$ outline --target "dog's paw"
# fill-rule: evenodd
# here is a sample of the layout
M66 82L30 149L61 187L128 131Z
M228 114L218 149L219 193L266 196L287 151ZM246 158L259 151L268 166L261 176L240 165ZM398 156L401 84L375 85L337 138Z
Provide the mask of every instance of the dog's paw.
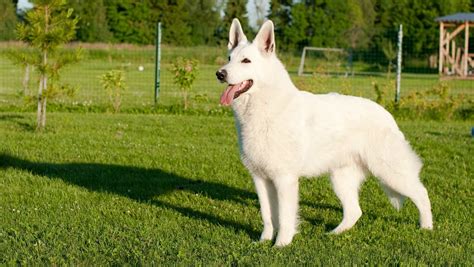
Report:
M292 242L293 236L293 234L278 234L276 241L274 245L277 247L283 247L288 245Z
M265 228L260 237L260 241L262 242L265 241L272 240L274 235L273 234L273 229L271 229Z
M333 235L337 235L342 233L350 229L348 228L343 226L339 226L329 232L328 233L328 234Z
M292 240L291 239L289 240L283 240L277 239L274 245L276 247L284 247L290 244Z

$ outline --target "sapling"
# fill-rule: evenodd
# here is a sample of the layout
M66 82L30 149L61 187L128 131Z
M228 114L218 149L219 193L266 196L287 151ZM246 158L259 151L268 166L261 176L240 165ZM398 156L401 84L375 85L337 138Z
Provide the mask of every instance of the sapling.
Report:
M73 9L65 9L66 0L37 0L33 9L27 12L25 18L25 23L18 23L17 30L18 38L32 48L35 56L31 57L31 62L29 62L39 74L39 83L37 103L37 130L43 129L46 124L46 108L48 96L52 94L53 88L61 88L61 86L50 84L59 79L59 72L65 65L76 62L80 59L81 53L80 49L70 52L59 51L59 48L73 39L75 35L75 31L78 19L72 17Z
M100 77L102 86L106 91L113 108L114 113L120 112L122 94L126 89L126 84L124 75L123 71L119 70L111 70Z
M191 89L194 82L197 76L198 68L197 66L198 62L193 59L184 59L180 57L173 64L172 68L172 72L174 75L174 82L179 88L182 94L183 98L184 109L186 110L189 106L188 99L188 94Z

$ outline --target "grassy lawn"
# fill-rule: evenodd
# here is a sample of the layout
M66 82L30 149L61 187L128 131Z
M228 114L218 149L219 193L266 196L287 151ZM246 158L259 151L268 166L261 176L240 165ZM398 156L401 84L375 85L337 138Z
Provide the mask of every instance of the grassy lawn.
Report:
M83 60L76 64L66 67L61 74L62 81L75 87L77 92L73 98L62 97L54 101L71 106L103 106L108 104L108 98L100 83L100 76L112 69L124 69L128 88L123 95L123 109L137 109L149 107L153 105L155 71L154 66L154 47L110 47L103 45L104 47L86 47ZM226 62L227 54L225 46L217 47L195 47L189 48L164 46L161 74L161 89L159 103L165 106L173 106L181 103L182 99L180 91L173 82L173 74L170 70L173 63L178 56L198 59L199 63L199 72L190 95L191 101L191 108L199 110L210 110L218 108L218 100L225 86L216 81L215 74L216 70ZM357 75L350 77L321 75L307 76L297 76L299 57L282 53L281 58L291 75L294 82L300 89L318 93L337 92L375 99L373 83L383 86L387 89L387 98L394 99L395 87L393 72L388 80L384 71L368 76ZM23 69L11 63L6 56L6 48L0 43L0 98L0 108L7 106L23 106L24 100L18 96L22 89ZM429 90L440 83L437 74L418 74L402 73L401 93L402 97L416 91ZM465 94L465 98L474 99L474 82L465 80L451 80L443 82L451 89L451 94ZM33 75L30 81L30 95L35 96L37 92L37 77ZM308 66L307 70L310 74L319 66L315 63ZM145 71L139 71L138 66L143 66ZM34 111L34 107L28 110Z
M326 177L301 181L301 218L300 231L291 246L281 249L273 248L270 242L256 243L262 228L257 199L250 177L239 161L233 118L226 116L132 115L50 113L48 127L44 133L34 133L35 113L0 113L0 264L45 264L118 265L129 264L184 265L295 265L388 264L473 265L474 238L473 163L474 146L470 131L473 122L439 122L401 121L400 126L424 161L422 177L432 200L435 230L431 232L419 230L417 210L409 200L400 212L395 212L373 177L363 185L361 194L362 218L352 230L337 236L325 234L342 219L342 211Z

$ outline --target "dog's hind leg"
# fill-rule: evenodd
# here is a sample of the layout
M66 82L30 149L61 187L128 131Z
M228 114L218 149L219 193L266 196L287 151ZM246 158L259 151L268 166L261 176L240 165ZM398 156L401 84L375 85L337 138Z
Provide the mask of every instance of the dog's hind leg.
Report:
M420 227L426 229L432 230L433 228L432 214L431 209L431 205L426 188L423 185L419 180L414 186L411 193L406 194L414 203L418 209L420 214Z
M254 175L253 178L256 189L258 195L260 207L264 228L259 241L272 240L274 233L278 228L278 203L277 194L273 182L269 180L258 177Z
M349 229L353 227L362 214L359 204L359 199L358 197L360 184L365 180L365 172L363 168L355 164L336 169L331 172L331 181L333 188L343 207L343 218L341 223L333 230L330 232L337 234Z
M419 176L422 164L419 158L411 148L406 140L402 139L395 135L389 133L384 136L383 145L379 146L379 150L374 150L374 154L368 155L368 166L370 171L379 178L389 197L392 204L396 207L400 207L404 196L407 197L413 201L419 211L420 217L420 224L421 228L429 229L433 229L431 206L427 191L421 182Z
M427 191L417 176L410 179L406 179L409 181L403 181L403 179L396 180L391 178L390 182L390 186L385 183L384 187L389 187L391 191L396 192L400 196L405 196L411 199L419 211L420 217L420 227L426 229L433 229L432 215L431 210L431 206ZM392 198L389 196L391 199L392 202Z

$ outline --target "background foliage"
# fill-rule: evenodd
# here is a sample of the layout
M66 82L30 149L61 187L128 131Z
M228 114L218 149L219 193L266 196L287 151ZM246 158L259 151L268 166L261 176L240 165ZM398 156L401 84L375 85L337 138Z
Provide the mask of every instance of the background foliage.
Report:
M297 51L306 45L317 46L350 48L361 51L375 49L381 53L384 40L394 38L398 25L403 23L405 31L405 42L412 44L406 53L416 56L423 56L436 51L438 31L434 18L457 12L474 12L474 0L304 0L300 1L284 0L272 0L268 17L275 21L279 48L284 50ZM68 0L69 5L80 19L77 40L85 42L122 42L140 44L154 44L156 22L161 21L164 29L163 42L172 45L215 45L226 39L231 19L238 16L250 38L255 30L248 26L247 0L174 0L105 0L91 1L86 6L79 0ZM16 20L11 0L0 0L2 19L0 23L0 39L13 39L12 28Z
M15 39L15 29L17 21L17 17L16 16L14 2L13 4L11 0L0 0L0 41L5 40L10 40Z

